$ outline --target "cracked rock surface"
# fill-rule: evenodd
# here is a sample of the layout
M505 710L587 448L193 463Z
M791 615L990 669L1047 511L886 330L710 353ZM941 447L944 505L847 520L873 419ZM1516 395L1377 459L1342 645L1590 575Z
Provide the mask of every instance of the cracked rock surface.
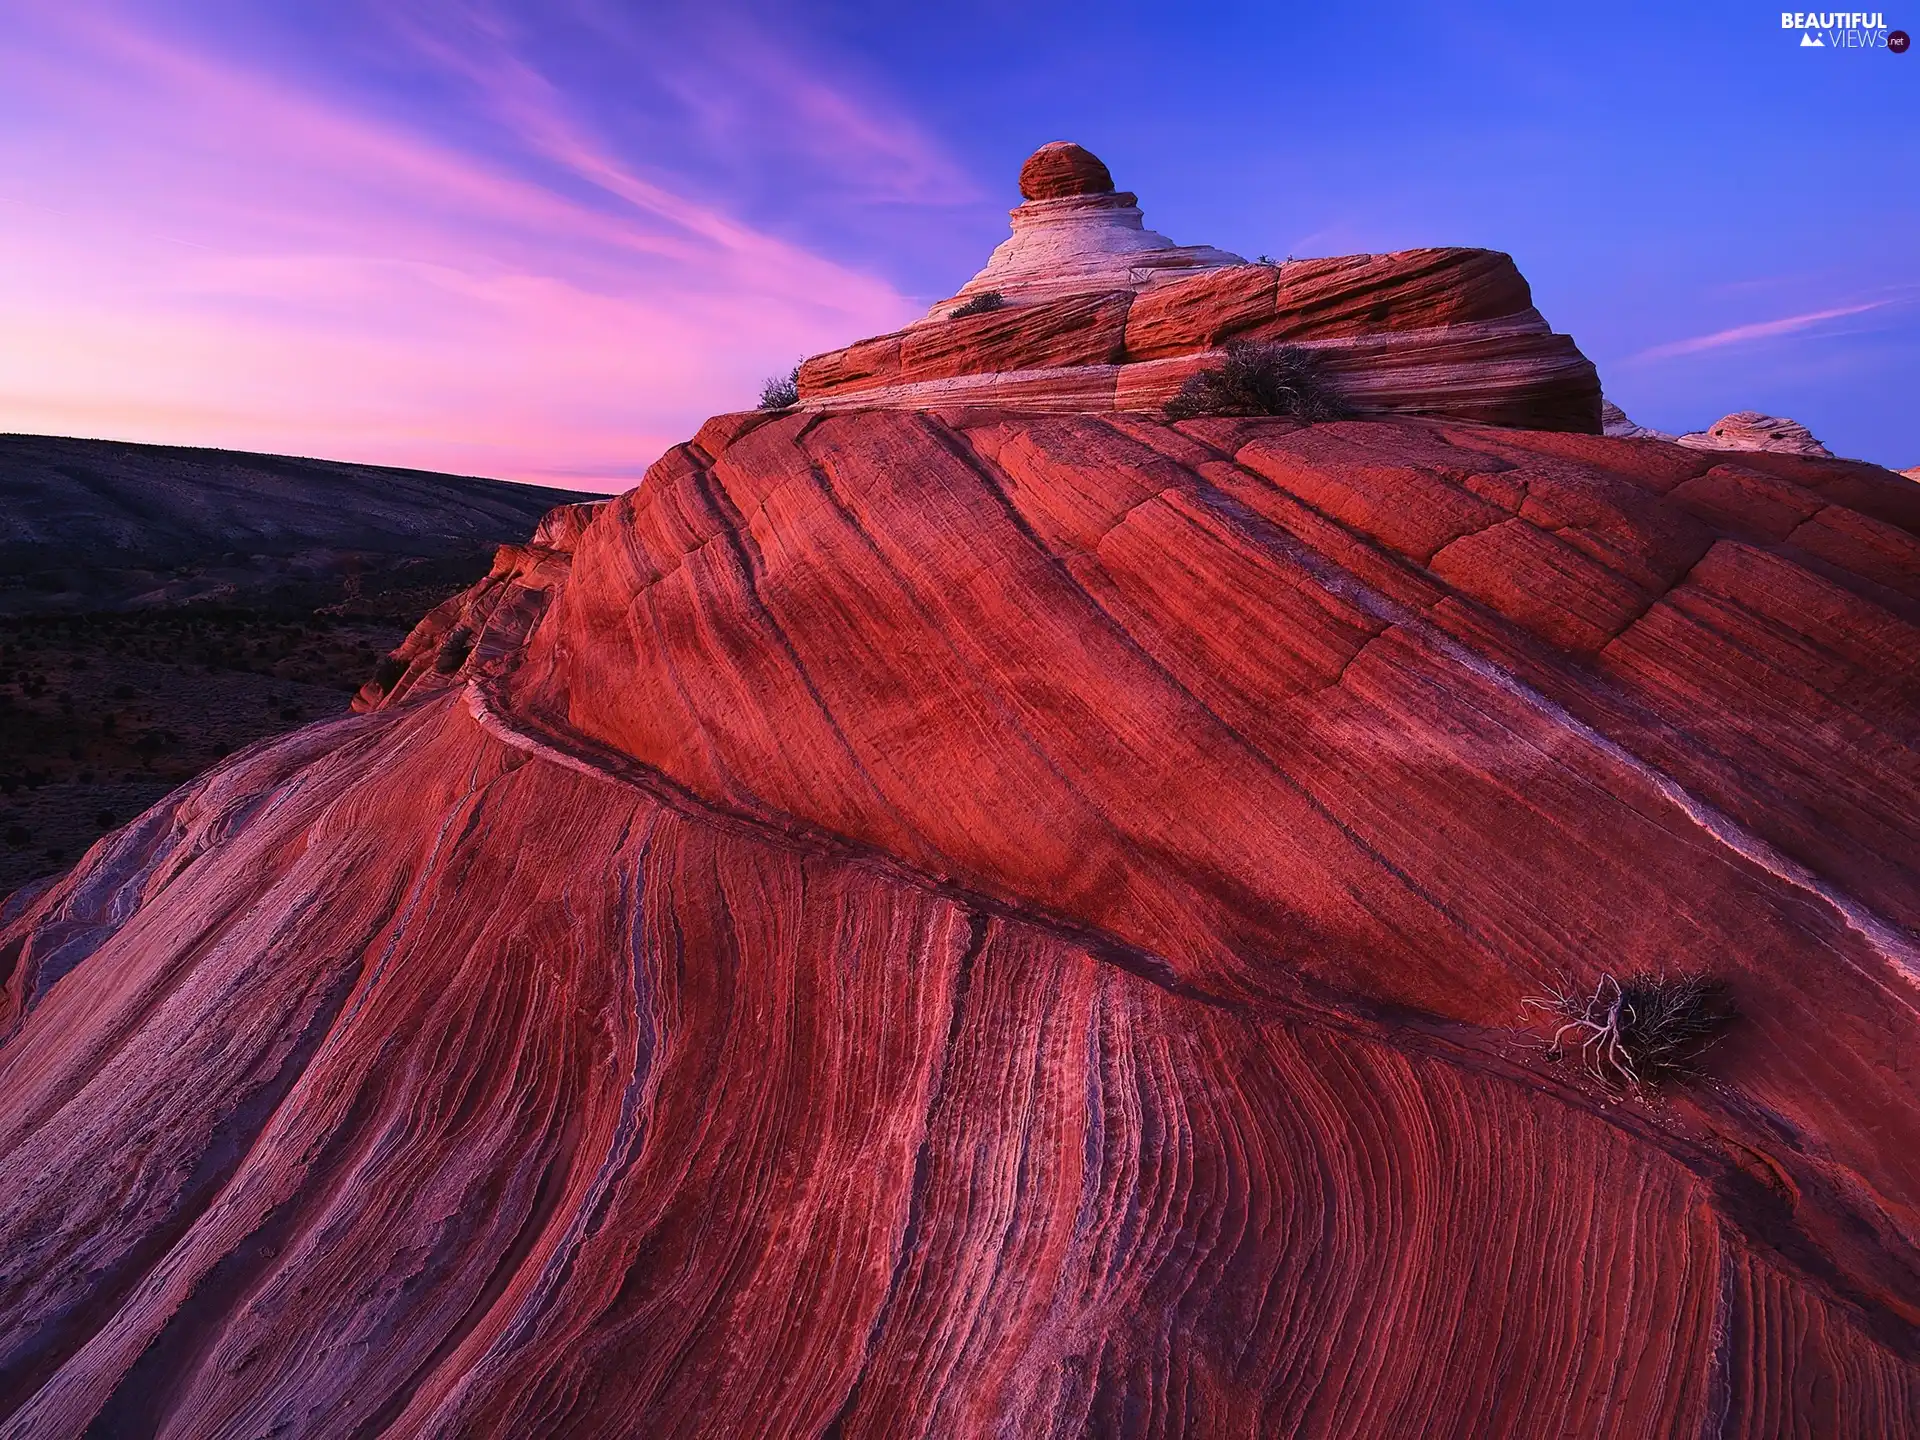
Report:
M242 751L97 844L73 873L0 917L0 1435L1894 1435L1920 1413L1920 488L1866 464L1404 417L1321 424L959 409L718 417L615 501L561 510L420 628L356 713ZM1723 976L1743 1014L1696 1084L1625 1098L1546 1058L1523 1001L1565 978L1664 965Z

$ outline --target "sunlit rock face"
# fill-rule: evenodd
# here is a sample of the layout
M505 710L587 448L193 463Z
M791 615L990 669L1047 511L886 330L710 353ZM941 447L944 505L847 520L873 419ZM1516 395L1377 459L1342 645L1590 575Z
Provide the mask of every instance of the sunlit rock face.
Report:
M1135 195L1116 191L1106 165L1088 151L1071 142L1053 142L1034 153L1022 167L1019 183L1024 202L1010 213L1013 234L994 251L987 264L955 296L934 305L927 318L942 317L969 298L991 290L1010 300L1028 302L1070 295L1136 289L1167 275L1245 263L1241 257L1206 246L1181 246L1145 226Z
M1671 441L1675 439L1673 435L1636 424L1619 406L1602 398L1602 432L1611 438L1641 438Z
M1759 451L1830 458L1832 452L1815 438L1806 426L1794 420L1766 415L1756 411L1741 411L1727 415L1704 431L1678 436L1678 443L1695 448L1711 450Z
M1115 187L1109 170L1101 160L1083 147L1071 142L1055 141L1042 146L1025 161L1019 175L1019 190L1024 200L1031 201L1113 193Z
M1223 346L1235 341L1286 342L1311 349L1354 413L1428 415L1498 424L1597 433L1600 428L1598 375L1569 337L1554 333L1532 304L1529 288L1508 255L1483 250L1436 249L1255 264L1206 246L1180 246L1144 227L1134 195L1114 191L1106 166L1078 145L1055 141L1030 157L1020 175L1024 203L1012 212L1013 234L965 286L904 331L863 341L805 362L798 375L801 406L810 410L988 404L1040 412L1157 411L1197 372L1220 364Z
M563 508L420 629L354 713L242 752L97 845L70 876L0 908L0 1426L3 1436L1899 1436L1920 1405L1920 594L1920 487L1867 464L1427 417L1184 421L1094 398L1076 413L987 404L720 415L613 501ZM1443 250L1243 277L1126 315L1119 341L1177 353L1226 328L1378 336L1377 304L1444 328L1525 293L1501 256ZM1549 1057L1535 999L1642 968L1723 979L1743 1015L1691 1080L1636 1097ZM995 344L1072 347L1113 328L1097 299L1053 330L1009 331Z

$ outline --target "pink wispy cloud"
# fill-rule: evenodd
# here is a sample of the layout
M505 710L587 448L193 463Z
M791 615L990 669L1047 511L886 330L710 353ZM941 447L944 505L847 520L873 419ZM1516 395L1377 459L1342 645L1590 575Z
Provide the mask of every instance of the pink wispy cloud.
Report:
M798 291L823 281L846 283L846 271L642 176L615 155L581 123L554 82L514 53L504 35L505 26L484 8L470 5L435 6L442 22L439 30L403 20L395 22L422 52L472 85L487 108L530 152L631 206L633 210L756 267L765 278L782 277ZM851 105L841 100L833 105L837 129L859 137L852 151L862 151L875 136ZM802 99L803 106L817 110L832 103L811 92Z
M801 356L897 325L918 309L886 283L743 221L709 198L686 194L599 138L554 85L495 35L443 52L546 171L418 129L180 35L130 9L50 7L31 12L0 60L1 113L0 138L0 428L275 450L575 483L596 476L615 489L712 411L751 403L764 376Z
M909 117L823 78L817 59L781 48L723 3L693 6L670 27L660 12L582 0L550 0L550 6L602 38L609 49L632 58L649 88L668 94L711 148L777 165L783 156L803 156L841 200L952 205L979 198L977 187ZM583 177L633 187L632 175L586 138L557 86L517 54L515 22L491 0L412 0L385 13L396 34L477 85L497 113L551 158L577 166Z
M1768 339L1809 329L1828 321L1866 313L1902 303L1908 297L1894 296L1857 304L1817 310L1733 327L1648 348L1630 357L1631 363L1680 356Z

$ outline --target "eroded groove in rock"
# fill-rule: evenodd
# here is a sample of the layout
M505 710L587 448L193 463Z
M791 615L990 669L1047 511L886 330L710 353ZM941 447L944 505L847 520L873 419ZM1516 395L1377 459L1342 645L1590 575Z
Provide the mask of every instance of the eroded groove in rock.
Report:
M615 501L563 508L415 631L362 712L240 753L97 846L68 878L0 909L0 1435L1889 1435L1920 1409L1920 1142L1914 961L1920 895L1920 489L1874 467L1792 452L1723 454L1585 432L1586 383L1503 256L1450 250L1260 267L1139 231L1131 201L1070 155L1030 198L1007 303L810 361L801 411L716 417ZM1663 967L1725 980L1741 1013L1693 1080L1626 1095L1544 1055L1528 998ZM1243 333L1323 340L1437 418L1165 417L1121 402ZM1035 236L1075 214L1072 259L1110 288L1067 294ZM980 369L1015 355L1046 404Z
M504 771L451 697L434 704L451 768L495 775L496 803L540 795L544 851L556 861L615 855L641 890L600 895L526 874L512 835L461 830L422 903L436 912L456 869L493 876L504 899L464 948L476 984L448 988L424 973L425 935L395 957L352 1035L386 1078L338 1048L310 1059L284 1135L263 1136L228 1194L264 1187L269 1143L326 1172L319 1193L257 1216L196 1288L149 1288L104 1325L137 1379L136 1337L191 1323L204 1337L168 1389L168 1414L246 1427L394 1413L393 1428L602 1434L711 1427L805 1434L845 1408L844 1434L966 1433L1009 1420L1024 1433L1059 1433L1157 1413L1156 1429L1242 1430L1281 1424L1345 1434L1519 1426L1542 1433L1604 1433L1609 1413L1690 1429L1702 1419L1723 1270L1747 1243L1712 1219L1713 1196L1686 1167L1586 1111L1506 1081L1363 1039L1186 1002L1017 923L985 932L964 910L858 866L719 832L655 807L639 792L545 764ZM529 1011L560 976L514 938L564 897L573 924L549 949L571 980L619 1002L579 1015L571 1089L552 1092L575 1132L536 1109ZM1860 1378L1850 1405L1897 1406L1907 1372L1817 1290L1762 1266L1736 1303L1821 1316L1822 1352ZM111 1401L67 1367L13 1423L80 1426ZM371 1244L385 1251L384 1274L415 1277L379 1299L341 1286ZM1552 1380L1493 1395L1475 1344ZM539 1235L478 1321L513 1231L545 1209ZM333 801L371 821L392 800L375 774ZM632 1091L642 993L658 1082ZM302 1327L279 1331L272 1296L304 1293ZM1579 1366L1598 1325L1621 1368ZM536 1203L549 1153L572 1156L545 1206ZM225 1294L218 1281L251 1263L252 1283ZM405 1357L356 1351L378 1335ZM424 1382L402 1361L436 1360Z

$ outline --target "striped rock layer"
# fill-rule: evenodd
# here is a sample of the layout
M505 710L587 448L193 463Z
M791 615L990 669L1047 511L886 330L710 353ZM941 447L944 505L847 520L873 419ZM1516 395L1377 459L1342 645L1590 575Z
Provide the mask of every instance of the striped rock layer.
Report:
M1766 451L1828 458L1832 453L1802 423L1749 410L1731 413L1702 431L1677 436L1677 443L1693 448L1735 451Z
M962 291L961 298L992 289L1007 299L1002 308L955 316L948 301L910 328L812 358L798 369L800 406L807 411L988 405L1029 411L1078 413L1147 410L1164 406L1196 372L1219 365L1229 341L1282 342L1310 348L1352 412L1365 415L1423 415L1539 429L1599 433L1601 396L1596 370L1568 336L1554 333L1533 305L1528 285L1507 254L1452 248L1250 265L1212 251L1168 250L1113 261L1073 230L1068 235L1097 256L1026 255L1061 221L1048 207L1099 206L1115 196L1076 196L1028 203L1016 211L1016 235ZM1037 265L1045 281L1030 283L1012 267Z
M1436 421L1190 421L981 408L719 417L616 501L560 513L408 643L405 675L343 716L243 752L96 846L71 875L0 914L0 1436L1893 1436L1920 1410L1920 488L1869 465ZM1532 995L1639 967L1703 970L1729 982L1743 1016L1694 1082L1627 1098L1546 1057Z
M934 304L925 320L946 319L957 305L983 295L1025 306L1036 302L1135 290L1166 276L1246 263L1242 257L1207 246L1182 246L1146 227L1135 194L1117 191L1106 165L1080 145L1058 141L1045 144L1025 161L1018 179L1023 202L1009 213L1011 234L957 294Z

